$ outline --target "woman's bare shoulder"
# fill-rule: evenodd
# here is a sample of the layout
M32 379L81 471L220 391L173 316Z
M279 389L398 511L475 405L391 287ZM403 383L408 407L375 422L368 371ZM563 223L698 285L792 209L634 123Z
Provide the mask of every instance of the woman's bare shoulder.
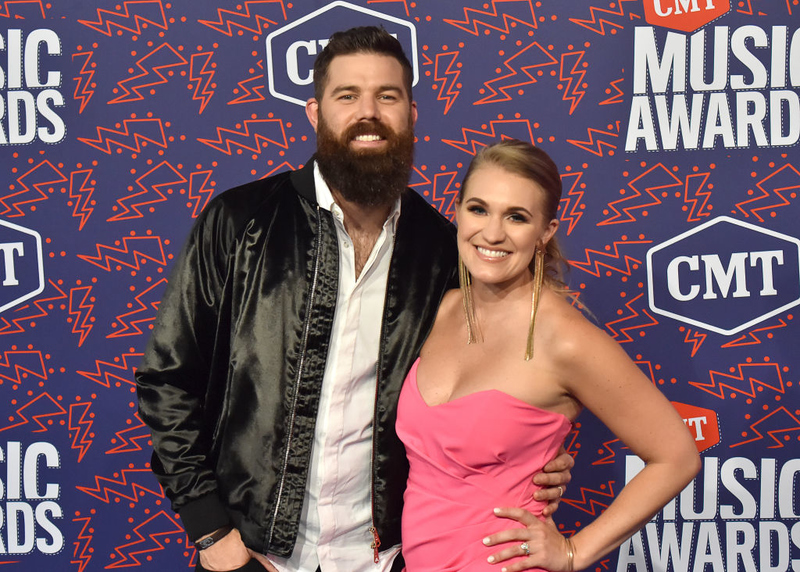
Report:
M562 360L573 360L577 356L583 353L604 347L607 343L612 341L609 336L588 319L584 313L573 305L572 299L563 294L548 289L546 312L543 316L542 324L546 331L549 346L553 356Z

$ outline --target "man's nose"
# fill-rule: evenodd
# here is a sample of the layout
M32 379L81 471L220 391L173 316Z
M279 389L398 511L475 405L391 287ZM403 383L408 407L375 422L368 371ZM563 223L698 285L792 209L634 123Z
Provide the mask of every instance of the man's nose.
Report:
M357 119L362 120L376 120L380 118L380 113L379 108L375 99L370 97L363 97L359 99Z

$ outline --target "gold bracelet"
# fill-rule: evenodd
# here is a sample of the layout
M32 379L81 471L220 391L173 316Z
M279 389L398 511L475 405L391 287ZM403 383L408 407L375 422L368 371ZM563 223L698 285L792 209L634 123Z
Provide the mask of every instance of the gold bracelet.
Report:
M568 563L568 569L567 567L568 572L574 572L574 546L571 538L565 538L566 542L566 546Z

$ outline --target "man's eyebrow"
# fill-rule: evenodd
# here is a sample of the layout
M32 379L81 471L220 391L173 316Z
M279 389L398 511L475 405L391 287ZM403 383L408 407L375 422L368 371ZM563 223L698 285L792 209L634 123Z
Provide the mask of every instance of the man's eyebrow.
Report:
M361 90L357 86L353 85L342 85L332 88L331 95L335 95L342 92L358 92Z
M335 87L330 91L331 95L336 95L343 92L348 92L361 93L362 89L356 85L346 84L348 85L340 85ZM378 86L377 91L381 93L389 91L396 92L402 94L406 93L402 86L391 84L384 85Z

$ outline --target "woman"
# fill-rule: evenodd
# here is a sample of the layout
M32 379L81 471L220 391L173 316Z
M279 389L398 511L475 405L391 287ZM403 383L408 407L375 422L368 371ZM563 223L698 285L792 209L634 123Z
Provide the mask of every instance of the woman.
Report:
M461 288L446 294L430 334L401 391L396 429L405 444L411 467L403 514L403 551L408 572L543 569L562 572L582 569L611 551L642 526L692 479L701 466L695 445L677 412L612 339L590 323L567 299L558 268L565 263L554 240L562 184L555 163L540 149L519 141L505 141L480 151L467 171L457 206ZM585 405L647 463L645 467L620 493L604 513L569 539L561 535L552 521L540 517L543 504L533 500L529 478L557 450ZM519 527L487 536L489 531L501 529L496 517L516 520Z

